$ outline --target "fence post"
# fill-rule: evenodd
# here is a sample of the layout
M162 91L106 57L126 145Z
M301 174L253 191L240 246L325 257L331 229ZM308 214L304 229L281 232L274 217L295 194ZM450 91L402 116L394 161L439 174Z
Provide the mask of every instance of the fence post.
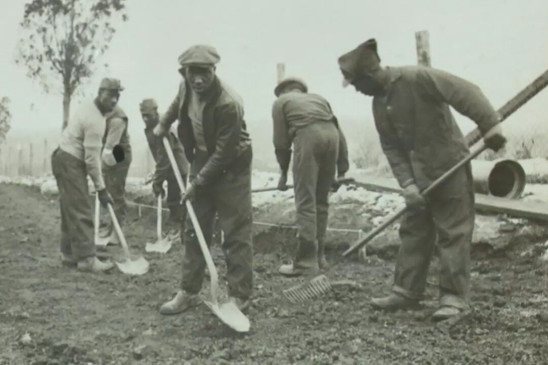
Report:
M17 146L18 153L17 162L17 172L18 176L22 176L24 171L23 164L23 150L21 145L19 143Z
M277 82L279 83L285 76L285 64L283 63L278 63L277 66Z
M34 162L33 157L34 159L33 150L33 146L32 142L30 143L29 144L29 157L28 155L29 160L28 175L33 176L34 176Z
M430 46L429 41L429 31L419 31L415 33L418 64L422 66L429 67L431 66Z
M48 158L49 155L48 150L48 143L47 139L44 139L44 151L43 170L43 175L45 175L47 174Z

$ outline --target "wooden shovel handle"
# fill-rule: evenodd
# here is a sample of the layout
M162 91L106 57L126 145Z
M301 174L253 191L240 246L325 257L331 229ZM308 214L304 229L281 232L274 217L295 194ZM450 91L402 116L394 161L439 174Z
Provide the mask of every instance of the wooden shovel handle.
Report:
M211 284L211 292L212 300L216 305L217 301L218 274L204 236L192 205L187 199L186 204L187 210L192 222L208 269L210 274ZM186 192L181 175L174 156L170 145L166 137L163 138L163 143L175 176L180 188L180 190L183 194Z
M121 243L126 257L129 261L131 259L130 252L124 235L122 230L116 217L116 215L111 204L109 203L107 207L108 207L109 212L116 232Z

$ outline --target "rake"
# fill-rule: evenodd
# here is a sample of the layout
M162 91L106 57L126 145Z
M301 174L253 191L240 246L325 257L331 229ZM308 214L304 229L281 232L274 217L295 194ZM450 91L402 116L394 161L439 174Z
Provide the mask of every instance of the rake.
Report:
M326 275L322 274L313 278L307 282L290 288L283 291L284 296L292 303L296 303L301 302L321 296L331 290L339 282L330 282ZM502 122L542 90L548 85L548 69L545 72L522 90L505 104L497 111L499 116L499 122ZM482 142L476 149L437 179L429 186L420 193L424 196L427 195L460 168L488 148ZM378 234L394 222L405 213L406 207L391 216L381 225L372 231L364 238L360 239L342 254L345 257L368 243ZM481 139L482 134L479 129L475 129L464 138L470 146ZM328 269L326 273L334 269L344 261L341 261Z

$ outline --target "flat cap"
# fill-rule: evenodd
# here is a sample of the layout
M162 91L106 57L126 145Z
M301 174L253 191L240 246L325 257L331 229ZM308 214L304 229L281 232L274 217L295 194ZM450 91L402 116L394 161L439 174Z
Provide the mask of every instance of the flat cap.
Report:
M308 92L308 88L304 80L300 78L296 77L287 77L283 79L277 84L277 85L274 90L274 92L277 97L279 96L282 89L287 85L291 83L296 83L302 86L304 92Z
M100 84L99 89L103 89L116 90L120 91L124 90L119 79L113 78L103 78Z
M158 107L156 100L152 98L146 98L148 99L144 99L140 104L140 110L141 112L145 112L156 111Z
M357 46L356 48L346 53L339 57L338 62L341 71L344 77L345 81L342 86L345 86L352 82L356 77L362 74L374 71L380 67L380 58L377 52L377 44L376 39L372 38Z
M186 50L179 56L178 61L181 66L194 65L213 65L217 64L220 60L220 56L214 47L207 45L194 45Z

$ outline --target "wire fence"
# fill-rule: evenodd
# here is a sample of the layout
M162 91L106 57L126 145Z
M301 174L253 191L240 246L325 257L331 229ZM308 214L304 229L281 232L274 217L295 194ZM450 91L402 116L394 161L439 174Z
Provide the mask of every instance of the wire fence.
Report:
M29 176L33 177L40 176L51 175L51 155L58 145L58 140L43 139L40 143L36 142L30 142L26 143L6 141L0 145L0 175L9 177L24 176ZM132 151L132 161L129 172L129 176L134 177L145 177L154 170L154 160L148 148L136 148L134 147Z

